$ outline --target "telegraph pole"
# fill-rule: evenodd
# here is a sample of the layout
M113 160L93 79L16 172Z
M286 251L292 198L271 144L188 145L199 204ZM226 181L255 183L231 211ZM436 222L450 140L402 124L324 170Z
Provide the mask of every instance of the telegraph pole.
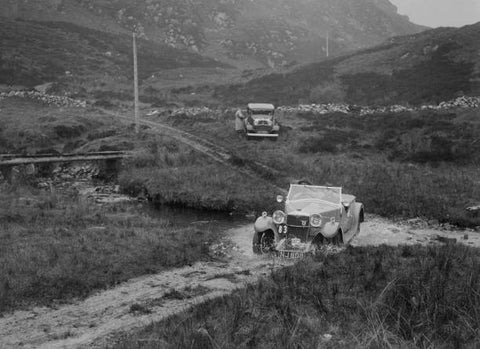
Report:
M139 105L138 86L138 76L137 57L136 36L134 30L133 35L133 45L134 67L134 98L135 120L135 133L138 134L139 132L139 108L138 103Z
M327 30L326 41L326 56L328 59L329 55L329 34Z

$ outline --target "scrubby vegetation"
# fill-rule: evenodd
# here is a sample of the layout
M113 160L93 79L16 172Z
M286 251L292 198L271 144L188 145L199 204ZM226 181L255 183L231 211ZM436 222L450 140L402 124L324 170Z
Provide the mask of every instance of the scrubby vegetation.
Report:
M274 201L270 199L275 197L276 191L271 183L265 181L252 178L226 165L216 163L207 157L184 145L176 143L167 137L155 137L145 149L137 153L126 163L124 171L120 174L119 181L125 191L135 195L144 191L154 202L202 209L232 212L237 214L255 212L259 212L273 207Z
M344 75L341 79L346 92L345 102L360 104L378 103L386 105L400 102L418 105L424 103L438 103L453 98L458 92L465 93L471 93L470 77L473 73L475 64L471 62L456 62L449 57L453 51L460 49L458 44L449 42L439 46L428 61L420 63L412 68L394 71L392 75L370 72Z
M132 148L135 142L128 127L120 125L113 118L93 109L73 108L59 108L47 105L39 101L19 98L8 98L0 102L1 116L0 139L0 153L27 154L88 151L99 151L106 143L113 150L127 150Z
M278 271L256 284L222 298L213 300L157 324L150 325L132 337L124 338L111 348L245 348L249 347L274 348L358 348L417 347L421 348L474 346L479 344L480 314L479 276L480 254L478 250L452 245L440 247L388 247L350 248L336 255L319 256L314 259L301 262L292 267Z
M0 313L31 304L50 304L88 295L95 290L108 287L137 276L157 272L169 267L182 266L208 257L208 246L217 236L210 230L198 230L192 227L180 228L171 225L169 221L151 217L143 213L143 209L129 205L100 206L94 205L86 199L58 193L47 193L24 186L1 186L0 195Z

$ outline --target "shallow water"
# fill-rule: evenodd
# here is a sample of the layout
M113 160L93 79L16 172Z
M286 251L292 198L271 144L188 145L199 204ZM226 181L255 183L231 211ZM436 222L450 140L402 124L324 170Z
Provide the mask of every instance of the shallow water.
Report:
M195 209L178 206L172 206L153 204L145 204L145 209L148 214L154 217L167 220L173 225L178 227L195 226L204 229L213 229L214 231L227 230L238 226L245 225L250 223L253 224L253 219L240 216L230 215L229 213L217 211L211 211Z

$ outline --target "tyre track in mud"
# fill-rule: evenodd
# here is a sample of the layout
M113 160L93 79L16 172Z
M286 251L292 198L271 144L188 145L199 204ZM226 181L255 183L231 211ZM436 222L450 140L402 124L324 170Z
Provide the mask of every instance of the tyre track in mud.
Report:
M189 146L207 156L211 159L250 177L259 180L268 181L269 185L274 187L280 192L286 194L286 190L278 186L274 185L270 182L272 178L278 178L281 174L278 170L256 161L241 159L237 157L230 151L220 146L202 138L185 131L166 125L162 123L149 120L141 119L140 124L148 126L152 130L160 134L165 135ZM113 116L125 122L132 123L131 118L106 110L101 110L107 114ZM237 160L238 164L235 163Z

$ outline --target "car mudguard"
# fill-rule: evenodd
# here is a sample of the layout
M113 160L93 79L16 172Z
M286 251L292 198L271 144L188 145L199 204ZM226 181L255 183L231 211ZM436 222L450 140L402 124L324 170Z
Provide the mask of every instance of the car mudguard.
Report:
M356 221L357 222L361 223L364 222L364 207L362 203L355 203L354 213Z
M273 222L273 221L272 217L268 216L262 216L257 218L254 224L254 228L255 232L263 232L268 230L272 230L275 234L277 234L277 230L276 226Z

